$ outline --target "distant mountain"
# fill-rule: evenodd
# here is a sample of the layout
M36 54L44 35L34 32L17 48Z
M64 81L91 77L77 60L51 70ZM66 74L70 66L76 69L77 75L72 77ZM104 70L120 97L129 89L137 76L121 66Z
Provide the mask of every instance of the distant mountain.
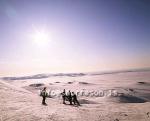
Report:
M124 73L135 72L141 72L150 71L150 68L145 68L147 69L143 68L145 69L135 69L121 70L111 71L97 72L92 72L88 74L92 76L99 75L112 74Z
M35 79L40 79L54 77L79 77L88 75L89 76L101 75L110 74L126 73L131 72L141 72L150 71L150 68L146 69L136 69L124 70L112 71L98 72L81 73L63 73L49 74L39 74L27 76L13 77L3 77L0 79L7 80L20 80Z
M14 77L4 77L1 79L6 80L21 80L34 79L39 79L53 77L65 77L63 76L71 77L75 77L84 76L87 74L81 73L59 73L55 74L40 74L28 76Z

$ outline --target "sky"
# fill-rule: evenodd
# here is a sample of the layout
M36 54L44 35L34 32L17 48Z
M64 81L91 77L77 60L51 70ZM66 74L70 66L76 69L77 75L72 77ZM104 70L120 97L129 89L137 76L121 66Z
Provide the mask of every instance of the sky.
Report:
M97 71L118 70L150 67L150 0L0 0L0 76L5 75L18 75L42 73L72 72L88 72Z

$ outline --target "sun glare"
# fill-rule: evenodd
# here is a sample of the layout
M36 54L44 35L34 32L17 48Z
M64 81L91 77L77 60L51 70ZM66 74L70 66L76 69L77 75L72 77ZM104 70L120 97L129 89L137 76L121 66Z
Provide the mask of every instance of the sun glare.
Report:
M44 31L36 31L33 35L33 40L36 44L40 45L44 45L48 43L50 39L50 38L48 33Z

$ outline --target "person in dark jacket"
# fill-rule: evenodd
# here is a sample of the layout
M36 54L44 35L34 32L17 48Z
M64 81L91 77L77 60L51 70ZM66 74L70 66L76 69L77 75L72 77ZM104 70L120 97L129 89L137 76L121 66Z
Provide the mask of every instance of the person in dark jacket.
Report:
M63 101L63 104L67 104L65 103L66 97L66 93L65 88L62 93L61 93Z
M75 106L77 104L79 107L80 105L80 104L78 100L77 101L77 96L73 91L72 94L72 100Z
M70 103L71 106L72 104L72 97L70 89L67 95L68 99Z
M48 93L46 92L46 88L45 86L41 92L41 95L43 99L42 98L42 103L43 105L47 105L45 101L47 96L48 96Z

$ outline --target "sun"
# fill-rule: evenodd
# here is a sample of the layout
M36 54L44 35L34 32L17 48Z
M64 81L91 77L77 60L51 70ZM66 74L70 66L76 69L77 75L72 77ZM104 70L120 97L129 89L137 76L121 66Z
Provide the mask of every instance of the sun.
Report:
M35 33L33 33L32 37L34 42L39 45L43 45L48 44L49 40L50 42L50 37L48 32L42 31L35 31Z

